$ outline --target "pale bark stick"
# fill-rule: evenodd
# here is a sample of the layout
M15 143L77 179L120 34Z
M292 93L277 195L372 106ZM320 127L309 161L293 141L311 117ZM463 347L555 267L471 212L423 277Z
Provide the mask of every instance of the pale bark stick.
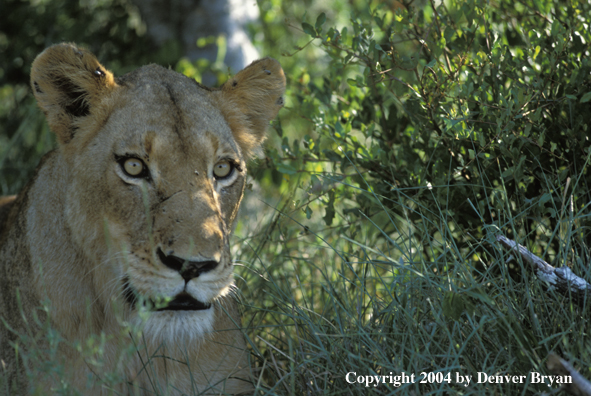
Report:
M572 365L555 354L551 353L548 358L546 364L548 369L555 375L569 375L572 379L572 384L567 384L563 385L564 390L573 395L578 396L591 396L591 383L578 372Z
M591 285L584 279L574 274L570 268L566 267L555 268L529 251L527 248L500 234L496 239L505 249L510 250L521 257L524 262L532 266L538 278L544 281L548 284L550 289L554 289L564 295L571 297L582 306L588 301L587 305L591 304Z

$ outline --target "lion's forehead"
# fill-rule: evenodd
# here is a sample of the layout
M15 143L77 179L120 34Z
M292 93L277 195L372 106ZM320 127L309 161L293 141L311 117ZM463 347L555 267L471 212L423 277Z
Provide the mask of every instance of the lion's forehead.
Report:
M131 100L152 109L177 109L184 112L188 115L197 115L219 112L211 99L211 90L199 84L194 80L174 71L155 65L149 65L138 69L118 80L123 89L119 91L124 93L127 101Z
M173 153L179 154L201 152L221 149L238 154L239 149L231 130L221 112L210 97L210 92L190 79L178 73L152 65L140 69L127 78L122 79L122 88L120 92L119 104L115 108L108 122L108 129L114 130L114 143L122 149L126 146L138 146L155 152L162 151L169 155Z

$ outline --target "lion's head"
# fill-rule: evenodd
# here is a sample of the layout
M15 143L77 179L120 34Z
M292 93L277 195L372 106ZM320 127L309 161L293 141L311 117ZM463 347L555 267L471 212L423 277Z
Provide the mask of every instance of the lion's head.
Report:
M32 67L31 82L36 97L58 139L61 153L66 163L63 177L68 179L67 194L63 197L67 224L86 262L97 266L83 269L92 279L99 298L107 306L112 296L123 296L134 309L139 297L149 300L165 298L171 301L156 312L151 320L170 326L171 321L181 318L185 330L191 316L200 313L196 326L207 326L211 303L228 292L233 279L228 237L232 230L245 185L246 161L260 146L269 122L282 106L286 79L278 62L269 58L255 62L218 89L209 89L174 71L155 65L146 66L117 79L88 52L73 45L61 44L49 48L37 57Z

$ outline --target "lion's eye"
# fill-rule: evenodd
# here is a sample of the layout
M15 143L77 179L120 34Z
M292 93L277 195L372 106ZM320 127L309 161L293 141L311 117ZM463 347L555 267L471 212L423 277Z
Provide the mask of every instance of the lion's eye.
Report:
M127 174L132 177L143 177L146 172L146 167L142 161L136 158L125 158L121 163L124 170Z
M233 165L230 161L226 160L218 162L214 167L213 170L214 175L216 179L222 179L228 177L231 173L233 169Z

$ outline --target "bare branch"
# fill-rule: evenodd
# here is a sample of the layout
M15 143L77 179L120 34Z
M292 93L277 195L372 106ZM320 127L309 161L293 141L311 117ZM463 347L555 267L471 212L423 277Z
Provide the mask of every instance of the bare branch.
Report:
M578 372L572 365L552 352L548 357L546 364L547 368L555 375L562 375L560 376L569 375L572 379L572 384L564 384L563 389L569 393L576 396L591 396L591 383Z
M570 297L583 307L588 300L591 304L591 285L584 279L574 274L570 268L566 267L555 268L529 251L527 248L502 235L498 235L496 239L504 248L517 254L522 258L523 262L530 264L533 268L538 278L544 281L548 284L550 289L554 289L562 294Z

